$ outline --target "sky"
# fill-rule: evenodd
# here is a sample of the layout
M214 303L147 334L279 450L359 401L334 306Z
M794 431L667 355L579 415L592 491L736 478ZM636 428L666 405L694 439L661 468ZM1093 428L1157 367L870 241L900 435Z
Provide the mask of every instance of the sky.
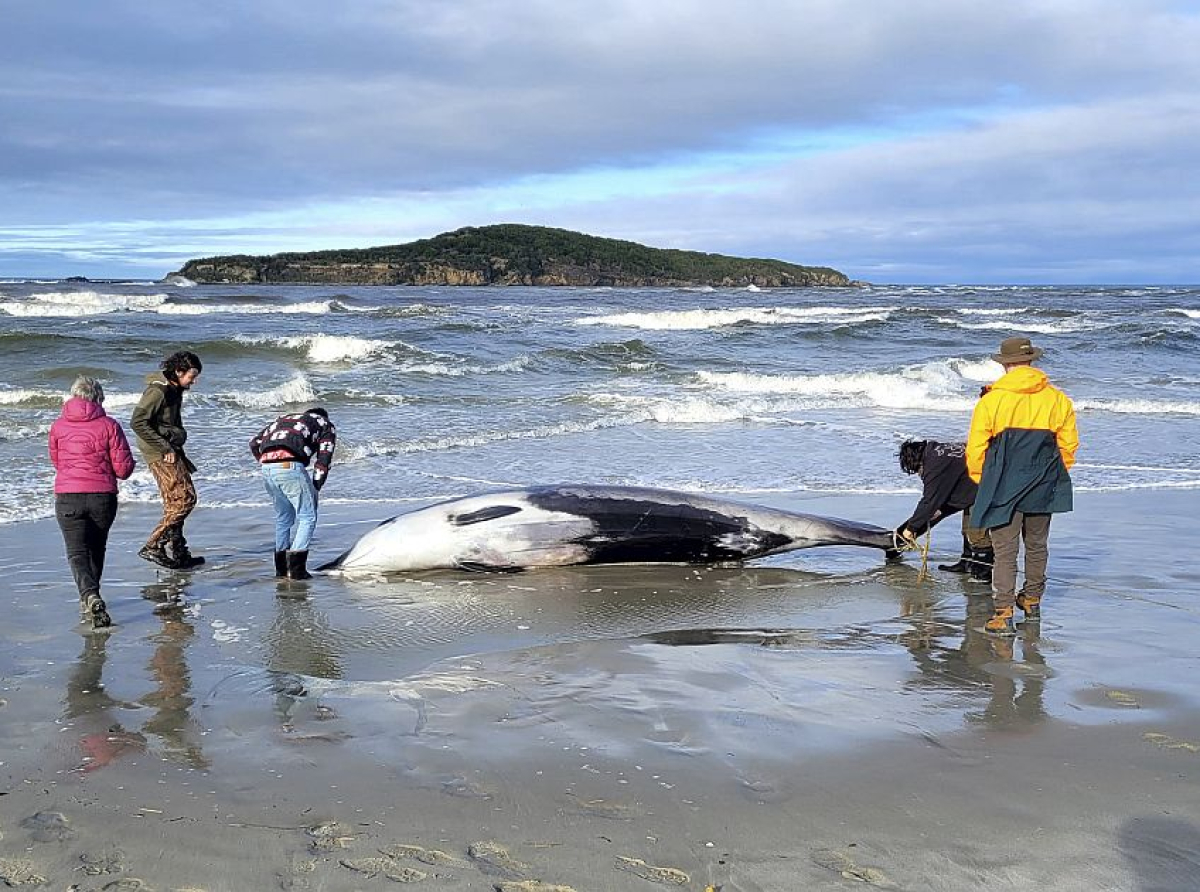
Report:
M651 245L836 267L856 279L882 283L1188 284L1200 281L1200 0L686 0L154 0L0 2L0 277L65 276L159 278L193 257L397 244L464 227L510 222L552 226Z

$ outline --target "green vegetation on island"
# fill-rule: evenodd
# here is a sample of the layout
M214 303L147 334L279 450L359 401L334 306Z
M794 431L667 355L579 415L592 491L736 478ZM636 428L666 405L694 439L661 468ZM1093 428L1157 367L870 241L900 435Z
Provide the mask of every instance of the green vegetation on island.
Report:
M198 283L412 285L659 286L770 287L789 286L845 286L855 284L842 273L831 268L803 266L777 260L740 258L690 251L652 248L632 242L598 237L555 228L515 224L464 228L407 244L367 248L284 253L267 256L234 255L190 260L176 273Z

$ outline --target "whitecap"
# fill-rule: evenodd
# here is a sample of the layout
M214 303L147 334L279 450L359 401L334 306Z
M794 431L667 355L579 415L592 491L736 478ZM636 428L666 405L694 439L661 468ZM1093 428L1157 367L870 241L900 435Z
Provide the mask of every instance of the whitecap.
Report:
M157 312L167 315L192 315L231 314L256 315L276 314L280 315L295 314L321 315L332 312L334 301L321 301L290 304L206 303L169 303L156 307Z
M166 294L125 295L92 291L74 292L46 292L32 295L28 298L0 303L0 311L9 315L31 318L81 317L121 312L152 312L161 308L169 298Z
M1200 402L1178 401L1115 399L1078 399L1074 401L1075 409L1102 411L1123 414L1152 415L1156 414L1167 415L1200 415Z
M237 391L214 395L215 400L251 408L272 408L303 404L312 404L317 402L317 395L311 384L305 376L297 374L289 380L275 387L264 390L255 390Z
M864 372L826 375L769 375L763 374L698 372L697 379L700 383L725 391L744 393L798 395L811 398L810 402L798 404L815 408L843 406L950 411L969 411L975 404L975 395L968 397L959 394L962 379L944 364L936 363L895 373Z
M747 307L741 308L684 310L651 312L637 312L575 318L575 325L602 325L652 330L700 330L749 324L768 325L821 325L825 324L850 325L887 320L895 307L850 308L836 307L791 308L786 307Z

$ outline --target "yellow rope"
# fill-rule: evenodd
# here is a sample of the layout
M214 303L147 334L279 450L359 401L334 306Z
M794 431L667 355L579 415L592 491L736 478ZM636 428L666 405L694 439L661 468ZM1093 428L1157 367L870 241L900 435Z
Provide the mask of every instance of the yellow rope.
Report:
M928 566L928 561L931 544L931 528L926 531L924 542L919 548L921 553L921 565L917 580L918 584L930 577Z

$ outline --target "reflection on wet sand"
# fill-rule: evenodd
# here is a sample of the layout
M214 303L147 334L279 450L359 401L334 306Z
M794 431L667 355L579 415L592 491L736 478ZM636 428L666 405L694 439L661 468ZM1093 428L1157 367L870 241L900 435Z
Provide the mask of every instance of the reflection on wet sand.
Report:
M73 770L87 773L98 770L128 754L145 751L147 739L141 734L124 728L116 711L129 707L114 700L104 688L103 672L107 658L108 633L84 635L83 651L67 677L64 716L76 720L84 729L77 743L82 755L81 761Z
M93 772L126 755L150 749L155 741L163 757L200 770L209 767L199 742L200 731L192 715L191 680L186 651L196 631L184 612L183 586L177 583L156 583L144 587L141 595L159 605L155 611L162 623L145 641L154 647L146 668L154 687L134 702L121 702L108 695L103 678L109 647L120 646L111 633L85 635L82 652L67 676L64 716L85 727L78 744L84 756L75 770ZM139 706L153 711L136 731L125 726L140 714Z
M156 611L162 622L161 628L147 639L154 644L154 650L147 667L156 689L140 697L139 703L154 710L154 714L143 724L142 731L160 740L163 754L170 760L180 762L194 768L204 769L209 766L199 743L200 730L191 714L194 701L191 690L191 678L187 660L187 649L195 634L194 626L184 611L186 582L169 591L164 591L162 585L154 584L143 587L143 597L160 602L161 606Z
M276 597L274 618L265 638L268 649L266 669L275 698L274 707L283 730L293 732L297 708L307 694L304 677L340 679L343 671L342 657L337 648L327 615L306 598ZM333 717L332 710L317 704L314 708L314 717L324 719Z
M1026 728L1045 719L1044 686L1050 673L1040 649L1040 628L1038 623L1024 623L1015 639L990 636L981 630L991 613L991 601L985 597L968 597L965 621L961 626L945 617L941 605L918 592L904 598L901 613L909 627L898 638L907 649L921 673L910 681L915 686L957 690L972 695L983 690L988 691L988 702L979 709L966 709L965 718L997 729L1016 730Z

